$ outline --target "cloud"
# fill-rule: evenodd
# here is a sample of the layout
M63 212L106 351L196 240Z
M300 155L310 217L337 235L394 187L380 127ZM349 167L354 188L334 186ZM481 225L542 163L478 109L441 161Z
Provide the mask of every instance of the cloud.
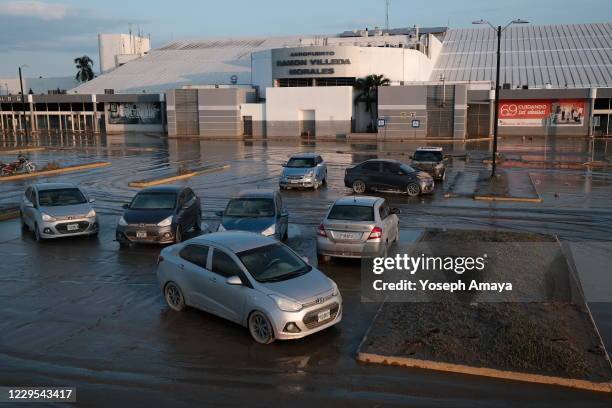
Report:
M144 21L130 20L103 16L86 9L65 7L61 5L33 1L11 2L0 3L0 52L29 52L50 51L80 53L97 53L97 34L108 32L126 32L130 24L143 25Z
M16 17L29 17L44 20L60 20L70 15L75 13L75 10L67 6L67 5L47 3L39 1L10 1L6 2L0 3L0 15Z

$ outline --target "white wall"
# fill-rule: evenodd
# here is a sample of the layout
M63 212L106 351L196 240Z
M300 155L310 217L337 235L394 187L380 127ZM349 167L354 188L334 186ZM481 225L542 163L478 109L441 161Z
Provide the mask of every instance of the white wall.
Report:
M251 116L253 121L264 121L266 116L266 103L244 103L240 105L241 116Z
M266 89L266 119L268 122L279 121L299 121L299 110L315 110L315 117L317 121L345 121L351 119L353 110L353 101L352 103L353 88L348 86L340 87L279 87Z
M98 38L100 67L99 67L101 74L119 66L119 60L115 57L128 55L142 56L150 50L150 42L148 37L140 37L136 35L124 34L99 34ZM120 61L123 58L119 57ZM127 58L123 57L124 61Z
M426 55L419 51L407 48L346 46L335 45L337 46L321 46L282 48L271 50L273 78L339 77L364 77L371 74L383 75L391 80L394 84L411 81L428 81L433 67L433 61ZM290 72L296 69L311 69L313 68L334 68L334 74L315 74L295 75ZM317 59L341 59L351 63L329 65L314 65L310 62ZM277 65L277 61L295 61L297 60L307 61L305 65L296 66L291 64ZM334 53L320 57L314 56L295 56L301 53L320 53ZM436 47L434 38L434 51L439 52ZM252 69L256 70L260 66L254 65ZM254 77L259 76L255 72Z

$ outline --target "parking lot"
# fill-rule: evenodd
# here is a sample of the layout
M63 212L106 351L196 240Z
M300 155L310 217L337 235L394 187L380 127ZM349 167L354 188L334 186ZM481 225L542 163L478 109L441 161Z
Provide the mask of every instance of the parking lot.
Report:
M126 401L138 406L187 406L195 403L208 406L268 406L279 403L300 406L473 406L486 399L488 406L609 406L609 396L561 388L386 366L362 365L355 360L356 351L378 308L378 304L360 302L360 263L352 261L331 261L320 268L338 284L344 299L344 319L338 326L298 341L260 345L253 342L246 329L192 308L180 314L169 310L157 285L155 273L158 246L139 246L123 251L113 237L122 206L137 192L127 182L177 172L178 168L230 164L230 169L178 182L189 185L203 201L203 222L215 230L219 220L214 213L223 208L231 196L245 188L277 188L282 163L296 151L318 151L328 162L328 184L317 191L290 190L281 192L289 213L289 245L316 265L315 232L330 203L351 192L343 185L344 169L367 158L388 157L405 161L418 144L368 144L242 141L175 141L144 135L92 138L46 138L40 141L53 149L31 153L32 161L43 163L54 160L64 164L103 160L112 162L111 167L63 175L47 180L78 182L94 199L102 227L98 238L78 238L36 243L30 233L22 233L17 219L0 222L0 360L0 382L4 385L75 385L78 401L87 407ZM513 168L507 171L528 172L543 203L502 203L473 201L473 190L489 146L488 142L444 144L445 153L453 155L445 182L436 186L434 194L414 198L387 193L391 206L400 208L401 241L410 242L425 228L500 229L556 234L564 241L609 241L612 235L612 172L604 169ZM551 161L584 162L593 158L601 160L612 154L603 143L592 152L586 141L576 140L555 143L517 138L501 142L501 151L511 155L529 155ZM612 348L612 303L595 303L591 306L608 351ZM0 183L0 207L17 203L28 181Z

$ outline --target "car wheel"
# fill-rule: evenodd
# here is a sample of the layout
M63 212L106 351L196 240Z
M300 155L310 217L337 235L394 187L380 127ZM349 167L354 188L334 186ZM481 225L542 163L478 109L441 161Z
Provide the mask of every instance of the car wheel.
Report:
M182 229L180 225L177 225L175 231L175 243L180 243L182 240Z
M319 254L317 254L317 264L320 265L321 265L330 261L332 257L328 256Z
M442 181L444 181L446 178L446 174L445 170L442 174L441 178L439 179Z
M413 183L408 184L407 188L406 189L407 194L412 197L417 196L421 193L421 190L419 184L413 182Z
M327 174L326 172L322 181L323 186L324 185L327 185Z
M174 282L170 282L165 285L164 292L165 298L168 305L172 310L180 312L185 308L185 302L184 297L180 288Z
M355 182L354 180L352 187L354 192L358 194L361 194L365 192L366 190L366 185L364 181L360 180L356 180Z
M34 238L37 242L41 242L43 238L41 237L38 225L36 224L34 224Z
M261 344L271 344L274 340L274 334L272 326L270 322L266 316L262 313L258 311L253 311L249 317L248 323L248 327L251 335L253 339L257 342Z
M26 231L28 228L27 223L26 225L25 221L23 217L23 214L20 213L20 222L22 231Z
M400 232L399 222L397 225L396 235L394 241L396 244L399 240L399 236Z

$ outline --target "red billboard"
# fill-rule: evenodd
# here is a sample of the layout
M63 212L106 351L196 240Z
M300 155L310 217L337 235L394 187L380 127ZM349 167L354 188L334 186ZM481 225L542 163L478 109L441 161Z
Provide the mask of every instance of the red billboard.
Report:
M499 126L551 126L582 125L584 118L584 108L585 104L584 100L505 100L500 102L499 109Z

